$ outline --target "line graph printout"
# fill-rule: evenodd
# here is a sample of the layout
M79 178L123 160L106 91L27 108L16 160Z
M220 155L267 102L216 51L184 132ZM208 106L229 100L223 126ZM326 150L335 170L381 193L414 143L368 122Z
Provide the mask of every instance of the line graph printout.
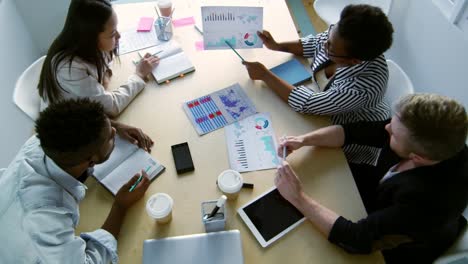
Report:
M276 168L279 163L279 159L277 155L277 148L276 139L272 125L270 115L267 113L258 113L225 127L225 132L231 169L241 172L269 169Z
M240 85L237 83L226 88L190 101L184 103L183 108L188 117L198 134L202 135L218 129L254 114L257 112L255 107Z
M264 45L256 32L263 30L263 7L245 7L223 6L206 6L201 7L204 44L205 50L216 49L229 49L229 47L226 43L226 40L234 48L241 49L256 48L260 48Z

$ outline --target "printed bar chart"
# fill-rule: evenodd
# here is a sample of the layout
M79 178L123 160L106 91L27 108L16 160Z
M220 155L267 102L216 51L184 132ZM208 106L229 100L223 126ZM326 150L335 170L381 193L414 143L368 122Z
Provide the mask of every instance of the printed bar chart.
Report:
M235 18L233 14L228 12L229 13L212 13L207 16L204 17L204 21L235 21Z

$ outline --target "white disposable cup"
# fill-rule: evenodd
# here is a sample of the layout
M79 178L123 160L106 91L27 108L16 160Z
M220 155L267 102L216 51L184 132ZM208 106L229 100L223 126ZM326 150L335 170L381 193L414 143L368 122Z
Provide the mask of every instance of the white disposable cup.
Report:
M237 198L243 184L243 179L240 173L234 170L225 170L218 176L218 180L217 181L218 187L229 200L233 200Z
M165 193L156 193L149 198L146 204L146 210L149 216L153 218L160 224L164 224L170 222L172 218L173 199L169 195Z
M160 13L160 15L164 17L168 17L171 15L172 9L172 1L170 0L158 0L157 3Z

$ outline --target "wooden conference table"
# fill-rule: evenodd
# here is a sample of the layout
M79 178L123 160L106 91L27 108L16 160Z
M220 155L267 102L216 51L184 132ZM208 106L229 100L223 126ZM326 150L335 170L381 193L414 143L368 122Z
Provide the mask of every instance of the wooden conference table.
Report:
M142 128L155 142L151 154L166 166L166 171L151 184L144 198L130 209L123 224L118 241L119 263L139 263L142 259L142 247L144 239L150 239L201 233L205 232L201 219L200 205L202 201L217 199L221 194L215 183L219 173L229 168L227 148L223 128L199 137L180 106L184 102L226 87L237 82L242 86L255 105L259 112L270 112L276 135L299 135L330 124L327 117L310 116L296 113L260 81L252 81L238 58L231 50L197 51L194 42L202 40L202 36L191 26L174 28L173 39L179 42L197 70L168 84L158 85L153 79L120 116L119 121ZM380 252L369 255L352 255L330 243L311 223L307 221L267 248L262 248L237 214L236 210L274 185L275 169L243 173L244 181L256 184L253 190L242 190L237 200L227 202L228 215L226 229L240 229L245 263L383 263ZM287 158L301 179L307 193L324 205L352 220L358 220L367 215L341 149L303 148ZM86 181L88 188L86 197L80 206L81 217L76 233L99 229L107 216L114 197L92 178ZM251 3L264 5L264 27L279 41L299 39L285 2L277 0L252 1L241 1L245 5ZM145 201L153 194L158 192L168 193L174 200L173 219L168 225L158 225L146 214ZM119 29L135 26L140 16L154 16L154 3L121 4L114 7L119 19ZM171 151L171 145L188 141L196 171L177 176ZM239 50L240 54L248 61L262 61L268 68L289 60L291 55L264 49ZM137 58L136 52L120 56L121 63L113 66L114 75L110 87L115 87L125 82L128 75L135 71L131 60ZM173 18L199 15L199 3L191 0L173 0L176 10Z

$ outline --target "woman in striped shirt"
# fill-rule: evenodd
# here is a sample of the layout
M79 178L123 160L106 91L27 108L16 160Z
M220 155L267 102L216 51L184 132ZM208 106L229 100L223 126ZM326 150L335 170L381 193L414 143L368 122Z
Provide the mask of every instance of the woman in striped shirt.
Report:
M297 112L321 115L330 115L333 124L343 124L361 121L380 121L388 119L390 115L390 108L383 100L387 85L388 75L388 70L385 58L383 54L391 45L393 28L387 17L379 8L367 5L349 5L342 10L339 22L335 25L331 25L327 31L316 35L304 37L298 41L277 43L268 31L258 32L259 36L268 49L286 52L312 59L311 68L313 72L314 83L318 85L320 92L316 92L304 86L293 87L267 69L264 65L258 62L244 62L251 79L256 80L262 80ZM350 163L375 165L379 150L357 145L351 145L343 148Z

